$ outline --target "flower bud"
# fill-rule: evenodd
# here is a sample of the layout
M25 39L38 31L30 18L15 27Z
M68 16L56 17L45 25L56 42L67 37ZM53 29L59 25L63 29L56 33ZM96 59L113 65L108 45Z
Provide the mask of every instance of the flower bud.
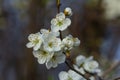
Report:
M72 14L72 9L68 7L66 9L65 7L64 14L67 16L71 16Z

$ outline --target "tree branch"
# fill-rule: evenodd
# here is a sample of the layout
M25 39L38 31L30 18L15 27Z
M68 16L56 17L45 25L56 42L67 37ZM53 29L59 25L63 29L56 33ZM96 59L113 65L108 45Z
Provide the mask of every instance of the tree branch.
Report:
M60 10L60 6L61 6L60 0L56 0L57 7L57 11L59 14Z
M87 80L91 80L89 78L81 73L75 69L74 68L71 64L68 64L70 63L66 60L65 62L66 64L69 68L77 73Z

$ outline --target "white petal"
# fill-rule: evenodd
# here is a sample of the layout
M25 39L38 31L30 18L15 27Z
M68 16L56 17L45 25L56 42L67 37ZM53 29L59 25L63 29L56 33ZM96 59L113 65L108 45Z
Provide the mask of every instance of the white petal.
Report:
M35 45L31 42L30 42L26 44L27 49L28 48L31 48Z
M35 36L35 34L30 34L28 37L29 42L30 41L33 41Z
M59 79L62 80L68 80L68 73L64 71L61 71L59 74Z
M68 26L66 24L62 24L64 25L59 26L59 30L63 31L63 30L67 29Z
M53 41L53 45L54 51L60 51L61 49L61 45L60 47L61 43L61 39L59 38L55 38Z
M58 63L56 61L52 61L52 67L54 68L58 66Z
M49 33L49 30L45 29L42 29L39 31L43 34Z
M60 33L58 32L52 32L56 37L60 35Z
M53 18L51 21L52 26L53 25L57 25L57 21L58 23L57 19Z
M71 70L68 71L68 72L70 76L73 80L82 80L80 79L84 80L82 76L81 76L75 72Z
M40 49L41 43L37 43L39 44L36 44L33 48L35 51L39 49Z
M56 19L60 21L64 20L65 18L65 14L61 12L60 13L56 15Z
M38 51L33 51L33 53L34 57L38 58L40 56L40 52Z
M57 60L55 60L59 63L64 63L65 61L66 56L64 54L60 53L57 53L60 55L57 56Z
M79 46L80 44L80 40L78 38L74 38L74 46Z
M71 20L68 18L66 18L64 22L64 24L66 24L68 26L72 25L71 24Z
M50 61L46 62L46 66L48 70L49 69L52 67L52 63L53 62Z
M98 65L97 61L87 61L89 62L85 62L83 66L85 70L89 71L90 72L95 73L97 68L98 68L99 64Z
M72 21L68 18L67 18L63 21L63 25L59 26L60 30L62 31L66 29L70 26L71 22Z
M84 62L86 58L84 56L80 55L76 57L76 62L77 66L81 66L79 65L83 64L83 62Z
M51 25L51 30L54 32L58 32L59 30L59 26Z
M38 63L40 64L44 64L46 60L46 58L45 57L42 57L38 58Z

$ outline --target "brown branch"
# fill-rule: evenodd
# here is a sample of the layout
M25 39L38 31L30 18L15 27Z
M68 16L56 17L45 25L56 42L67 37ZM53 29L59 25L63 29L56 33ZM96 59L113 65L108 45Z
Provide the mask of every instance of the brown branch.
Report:
M95 77L96 80L105 80L103 79L99 76L98 77L97 73L93 73L89 72L84 69L85 72L90 75Z
M113 80L120 80L120 77L116 78Z
M57 11L59 14L60 10L60 6L61 6L60 0L56 0L57 7Z
M60 39L62 40L62 31L59 31L60 35Z
M87 80L91 80L89 78L81 73L75 69L74 68L71 64L70 65L67 59L65 62L66 64L69 68L77 73Z
M114 62L110 67L111 68L109 68L103 73L102 77L105 78L107 75L108 77L108 74L118 67L120 64L119 60L118 62ZM115 79L114 78L114 80L115 80Z

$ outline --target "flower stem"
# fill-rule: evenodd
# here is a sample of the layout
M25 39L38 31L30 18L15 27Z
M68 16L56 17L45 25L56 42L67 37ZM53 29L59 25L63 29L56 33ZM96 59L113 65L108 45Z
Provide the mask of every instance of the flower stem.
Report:
M60 13L60 7L61 5L60 0L56 0L57 12L58 13ZM60 38L62 41L62 32L60 31L59 30L60 34Z
M61 6L60 0L56 0L57 7L57 11L59 14L60 10L60 6Z

